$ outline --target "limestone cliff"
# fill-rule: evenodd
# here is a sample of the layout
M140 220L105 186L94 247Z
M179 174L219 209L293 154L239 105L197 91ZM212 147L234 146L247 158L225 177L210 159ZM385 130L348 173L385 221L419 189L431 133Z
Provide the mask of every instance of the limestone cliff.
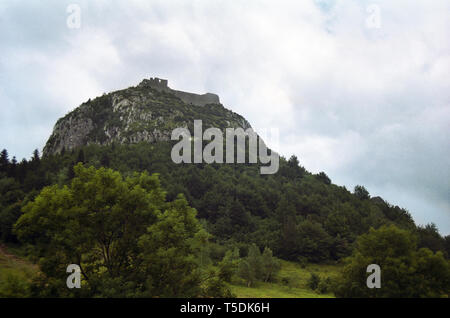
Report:
M62 118L58 120L51 135L44 148L44 155L59 153L64 149L69 150L92 143L103 145L114 143L128 143L165 141L169 140L173 129L179 127L188 127L192 132L193 120L202 119L204 129L211 127L217 127L223 129L228 127L248 129L250 125L243 117L223 107L219 102L218 96L210 93L201 95L172 90L167 87L167 81L158 80L155 85L154 79L142 81L138 86L109 93L84 103Z

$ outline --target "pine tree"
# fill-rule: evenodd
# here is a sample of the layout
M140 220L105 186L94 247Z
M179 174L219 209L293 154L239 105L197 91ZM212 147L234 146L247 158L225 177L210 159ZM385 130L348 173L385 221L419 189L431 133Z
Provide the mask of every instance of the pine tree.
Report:
M32 161L35 162L40 162L40 157L38 148L37 150L36 148L33 152Z
M7 172L9 163L8 153L6 149L3 149L0 155L0 172Z
M11 159L11 164L9 165L8 174L10 177L15 178L18 176L16 175L17 169L17 160L15 156L14 156L12 160Z

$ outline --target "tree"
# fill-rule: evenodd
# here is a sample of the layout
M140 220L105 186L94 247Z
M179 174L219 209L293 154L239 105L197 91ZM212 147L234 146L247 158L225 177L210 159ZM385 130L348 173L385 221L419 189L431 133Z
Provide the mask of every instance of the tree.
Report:
M17 160L15 156L14 155L9 166L9 168L8 175L13 178L16 178L17 176L17 168L18 164Z
M263 278L263 271L261 259L261 254L259 248L256 244L251 244L249 248L247 259L247 261L251 269L254 273L254 277L258 280L262 280Z
M157 213L158 221L148 227L147 232L139 240L139 246L142 251L140 257L144 266L142 266L142 277L148 277L146 281L147 292L149 296L173 297L195 297L201 293L200 286L201 280L197 265L196 259L194 256L193 241L204 235L204 231L195 217L196 211L188 206L187 202L183 195L181 195L172 203L171 203L163 213Z
M448 235L444 238L445 242L445 248L447 256L447 258L450 258L450 235Z
M195 210L189 207L183 196L167 203L157 175L150 176L146 173L135 174L125 179L119 173L109 169L86 168L80 163L74 167L75 177L69 186L60 187L56 185L44 188L37 197L23 208L24 213L15 224L15 231L22 241L34 244L36 256L40 257L40 268L46 279L42 281L47 287L40 289L44 296L93 296L116 297L147 296L195 296L202 292L197 274L194 252L192 246L202 228L195 217ZM83 278L83 288L77 291L69 291L65 285L67 264L79 264Z
M289 159L288 162L288 166L291 168L295 168L299 167L300 164L298 159L296 155L292 155Z
M238 267L239 263L239 250L237 247L232 250L228 250L222 260L218 265L219 269L219 277L223 280L230 283L233 275L236 271Z
M0 154L0 173L3 172L7 172L8 170L9 160L8 153L6 149L3 149Z
M40 160L39 150L37 149L36 149L33 151L32 162L39 162Z
M354 188L354 192L355 196L361 200L365 200L370 199L370 197L369 193L365 187L360 185L356 185Z
M272 252L269 248L265 248L263 253L261 254L259 249L256 244L251 244L248 251L248 255L245 259L241 259L239 263L238 272L239 276L245 280L248 287L253 286L256 281L260 281L267 282L273 279L275 275L280 269L280 264L278 260L273 256Z
M320 172L320 173L316 175L316 177L319 181L323 182L323 183L328 185L331 184L331 180L330 179L326 174L325 172Z
M417 245L420 247L426 247L434 252L441 251L445 252L445 241L439 233L437 226L433 223L427 225L424 227L418 225L417 231L419 240Z
M17 243L17 240L15 236L12 232L12 228L14 224L17 220L21 214L22 201L24 197L24 194L18 182L11 178L1 178L0 183L0 240L7 242L12 242Z
M318 287L321 281L319 275L315 274L317 273L312 273L311 272L310 277L308 280L308 285L312 290L316 290Z
M344 268L335 286L335 294L339 297L437 297L450 293L450 271L449 264L444 258L441 252L435 254L428 249L417 249L416 237L410 232L403 230L392 225L382 227L376 230L372 228L368 233L358 237L356 248L352 256L347 260L348 264ZM366 271L369 264L378 264L381 269L381 288L370 289L365 285L368 275Z
M298 159L297 156L293 155L288 160L286 165L282 165L279 171L281 175L293 180L302 178L305 173L305 168L301 167Z
M294 204L288 200L284 195L279 202L276 211L277 218L281 225L281 227L278 250L282 257L291 260L295 260L297 256L298 252L297 248L296 227L296 210Z
M239 263L238 272L239 276L245 280L247 287L252 287L256 281L255 272L251 267L249 263L246 259L242 259Z
M309 261L314 262L320 262L329 259L330 255L330 250L333 242L331 237L323 228L321 224L311 221L307 220L297 225L296 241L297 245L297 249L299 256L306 257Z
M280 263L277 259L273 257L273 254L271 249L266 247L263 252L261 256L262 278L264 282L272 281L274 278L275 274L279 271L281 267Z

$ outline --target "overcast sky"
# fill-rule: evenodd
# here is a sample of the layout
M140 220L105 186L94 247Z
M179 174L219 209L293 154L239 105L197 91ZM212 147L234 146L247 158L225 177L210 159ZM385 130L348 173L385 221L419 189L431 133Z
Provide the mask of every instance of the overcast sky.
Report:
M88 99L110 91L136 85L144 78L155 76L168 79L172 88L200 93L216 92L224 105L248 119L256 131L278 128L280 137L277 145L270 145L286 158L295 153L304 167L313 172L325 171L334 183L352 188L357 184L365 185L372 196L381 196L391 203L408 209L418 224L436 223L442 234L450 234L450 133L450 0L326 1L251 1L247 0L163 1L2 1L0 5L0 148L7 148L11 156L29 157L35 148L42 149L57 119ZM68 4L77 4L81 10L81 24L77 29L75 11L68 11Z

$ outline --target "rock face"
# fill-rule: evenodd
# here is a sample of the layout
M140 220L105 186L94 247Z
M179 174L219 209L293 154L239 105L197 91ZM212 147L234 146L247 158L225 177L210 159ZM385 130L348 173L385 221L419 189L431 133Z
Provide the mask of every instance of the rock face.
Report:
M230 127L250 128L250 124L241 116L223 107L220 103L217 95L209 93L202 95L173 90L167 86L167 81L158 79L145 79L138 86L110 93L86 102L62 118L58 120L51 135L44 148L44 156L59 153L63 150L70 150L90 144L108 145L114 143L129 143L166 141L170 140L172 130L179 127L185 127L193 131L193 120L202 119L204 128L215 127L223 129Z

